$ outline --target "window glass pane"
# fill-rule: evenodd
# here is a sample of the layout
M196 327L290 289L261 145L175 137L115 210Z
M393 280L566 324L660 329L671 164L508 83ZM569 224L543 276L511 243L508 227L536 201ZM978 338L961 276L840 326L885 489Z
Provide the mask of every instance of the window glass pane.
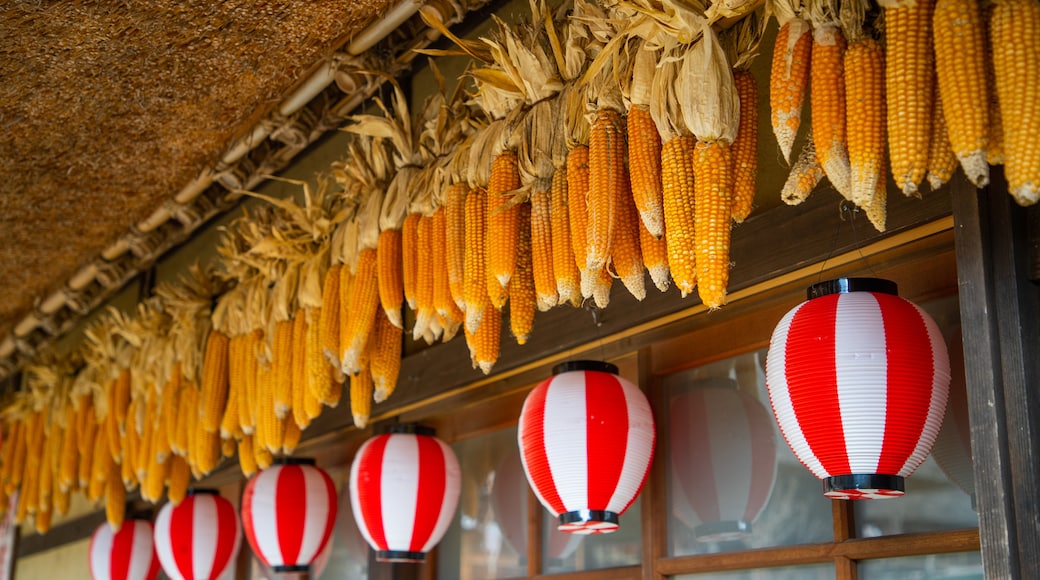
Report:
M833 540L831 502L823 496L820 482L802 466L787 446L770 410L763 368L765 348L671 375L664 382L668 397L667 428L659 430L659 437L668 443L662 451L667 455L668 491L669 555L680 555L732 551L772 546Z
M965 553L941 554L863 561L858 566L859 580L972 580L985 578L980 552L967 552Z
M520 462L516 439L516 428L510 428L457 442L452 447L458 457L462 474L462 488L459 506L455 519L438 548L438 579L485 580L526 576L527 566L526 561L527 485Z
M978 526L977 514L973 511L974 487L963 363L963 351L960 338L959 313L956 296L920 304L938 323L946 340L951 362L951 381L950 396L943 425L929 459L909 477L905 480L905 497L887 500L855 502L855 515L860 537L974 527Z
M547 511L543 511L543 529L542 533L543 551L543 573L571 572L636 565L641 562L641 502L637 500L619 518L620 527L617 531L609 534L578 536L557 531L558 520Z
M690 574L674 576L674 580L833 580L836 576L834 566L830 564L811 565L769 568L731 572L715 572Z

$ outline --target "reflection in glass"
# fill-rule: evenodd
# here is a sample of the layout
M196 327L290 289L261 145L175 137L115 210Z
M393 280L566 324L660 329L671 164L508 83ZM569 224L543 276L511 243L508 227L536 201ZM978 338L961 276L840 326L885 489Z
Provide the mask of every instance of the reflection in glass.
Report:
M767 406L762 349L670 375L664 379L669 405L666 448L661 449L667 454L670 556L736 551L764 547L833 540L830 501L820 495L820 483L797 460L782 439ZM710 534L712 526L726 525L733 534Z
M835 576L835 567L831 564L818 564L816 565L793 566L730 572L717 572L690 574L674 576L674 580L833 580Z
M339 495L337 517L333 534L325 551L312 566L311 579L330 578L349 580L363 580L367 578L368 560L368 546L357 527L351 507L348 487L344 484Z
M860 580L980 580L985 577L980 552L966 552L964 553L938 554L864 561L858 564L858 576Z
M975 503L974 469L971 445L967 395L964 371L963 343L959 325L948 333L948 349L950 357L952 375L949 399L942 427L932 450L932 455L939 467L948 478L970 496L973 508Z
M606 534L582 536L573 550L568 551L564 550L559 557L553 557L551 551L554 545L559 549L559 540L554 540L554 536L565 535L557 530L559 523L548 511L542 511L543 573L554 573L580 571L638 565L641 560L641 503L638 497L628 510L620 516L620 526L616 532Z

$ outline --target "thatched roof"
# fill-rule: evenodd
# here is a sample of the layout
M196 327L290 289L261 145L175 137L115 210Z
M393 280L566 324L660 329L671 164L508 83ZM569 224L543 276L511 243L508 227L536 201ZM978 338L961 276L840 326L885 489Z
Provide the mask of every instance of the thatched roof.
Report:
M12 330L47 297L67 287L69 278L100 255L200 175L214 167L228 148L249 133L257 123L274 115L278 103L356 33L387 12L398 0L183 2L156 0L145 2L12 2L0 9L0 124L0 339L11 343ZM307 135L317 129L313 122L302 130ZM219 209L211 203L199 212Z

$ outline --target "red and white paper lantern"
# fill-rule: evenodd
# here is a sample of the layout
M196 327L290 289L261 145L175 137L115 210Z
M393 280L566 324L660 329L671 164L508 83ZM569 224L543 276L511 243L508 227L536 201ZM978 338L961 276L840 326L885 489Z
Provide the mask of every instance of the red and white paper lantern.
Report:
M674 396L671 401L669 455L677 491L696 516L690 523L697 540L714 542L735 540L748 536L756 519L769 499L776 477L776 447L773 422L770 414L758 400L737 390L735 382L729 379L717 379Z
M158 575L160 565L154 549L152 525L148 521L137 519L129 519L124 522L118 531L114 532L109 524L103 523L95 531L92 536L89 549L89 566L94 580L154 580Z
M526 476L540 502L559 519L559 530L587 535L617 531L620 516L633 502L643 487L651 463L655 439L654 421L648 401L638 387L620 377L616 365L596 361L573 361L558 365L550 378L538 385L526 398L519 421L518 442Z
M950 376L949 360L941 332L929 315L912 303L899 297L894 282L869 278L843 278L814 285L808 291L809 299L785 314L773 332L767 360L767 385L776 419L789 446L801 462L823 482L826 497L842 499L869 499L904 495L904 480L926 459L940 429L948 395Z
M426 553L440 541L454 517L461 489L461 475L457 459L452 449L433 435L433 430L413 425L395 425L389 433L371 438L362 445L352 463L349 484L353 514L362 535L376 552L377 560L388 562L423 562Z
M280 458L270 467L256 474L248 483L243 495L241 508L245 535L255 554L276 573L306 572L330 539L337 514L337 499L335 487L327 473L315 466L312 459Z
M241 533L237 514L231 502L209 489L193 489L180 504L167 503L160 511L156 519L154 537L157 553L164 572L173 580L216 580L226 571L237 555L241 541Z

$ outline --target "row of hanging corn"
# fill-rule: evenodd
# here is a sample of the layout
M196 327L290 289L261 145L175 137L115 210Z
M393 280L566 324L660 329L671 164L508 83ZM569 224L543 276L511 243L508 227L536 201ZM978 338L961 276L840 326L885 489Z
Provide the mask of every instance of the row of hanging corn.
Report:
M770 4L781 25L774 48L770 85L771 122L784 159L789 159L799 127L807 83L810 88L811 133L781 194L787 204L801 203L824 175L844 197L860 206L878 229L884 229L885 161L886 141L892 178L905 195L917 195L925 178L933 190L947 182L960 165L968 179L979 188L988 185L990 165L1003 165L1011 194L1021 206L1033 205L1040 197L1040 151L1035 140L1040 128L1040 41L1040 3L1032 0L880 0L880 9L860 0L777 0Z

